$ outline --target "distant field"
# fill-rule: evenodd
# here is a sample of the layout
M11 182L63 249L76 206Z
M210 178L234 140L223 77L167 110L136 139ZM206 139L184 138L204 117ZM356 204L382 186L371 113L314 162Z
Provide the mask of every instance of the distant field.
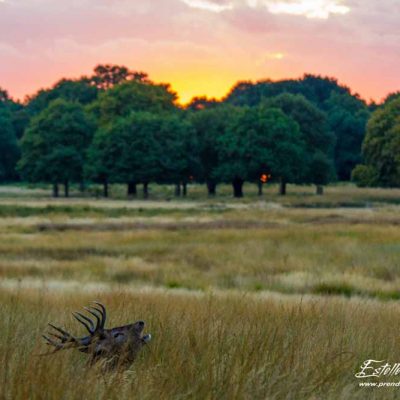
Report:
M204 187L190 187L188 198L176 200L168 197L168 188L154 187L151 200L122 200L122 186L111 200L79 198L77 191L72 199L50 199L47 188L7 187L0 188L0 288L2 332L0 336L0 386L4 399L55 398L58 392L66 399L94 398L111 399L143 398L276 399L398 398L398 389L359 388L354 373L362 362L369 357L400 362L397 328L400 322L398 306L400 279L400 190L360 189L347 185L329 187L324 196L315 196L312 187L289 187L289 197L278 197L276 187L269 187L261 198L257 196L255 187L249 185L244 189L249 195L242 200L231 200L228 186L222 186L216 199L207 199ZM48 320L77 329L66 315L93 299L103 300L109 307L113 322L122 323L141 318L146 320L155 338L131 370L122 375L100 379L94 370L84 374L84 356L77 354L60 354L51 358L37 358L32 355L44 349L38 342Z

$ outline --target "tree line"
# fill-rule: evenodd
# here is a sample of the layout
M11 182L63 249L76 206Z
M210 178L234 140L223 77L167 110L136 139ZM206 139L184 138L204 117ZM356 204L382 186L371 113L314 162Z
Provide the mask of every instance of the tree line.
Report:
M195 98L186 106L178 106L176 93L166 84L155 84L145 73L132 71L123 66L98 65L91 76L75 79L63 79L49 89L41 90L21 103L13 101L5 90L0 90L0 183L18 180L52 183L54 196L59 196L59 186L63 185L65 197L69 195L71 183L85 184L93 182L102 184L105 198L109 193L109 184L126 184L128 196L136 196L138 184L142 184L144 197L148 197L150 183L175 184L177 196L186 195L190 182L205 183L210 196L215 195L219 182L232 183L234 197L243 197L243 182L254 182L262 195L263 185L269 181L279 182L280 194L285 195L287 183L315 184L318 194L322 194L324 185L335 180L348 180L352 177L360 185L399 186L399 93L392 94L381 104L367 104L359 97L333 79L310 75L297 80L246 82L238 82L222 101L200 97Z

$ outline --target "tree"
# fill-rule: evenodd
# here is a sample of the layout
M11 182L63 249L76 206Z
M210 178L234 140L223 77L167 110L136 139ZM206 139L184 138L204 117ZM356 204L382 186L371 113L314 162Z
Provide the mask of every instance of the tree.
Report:
M185 108L190 111L199 111L207 109L214 108L220 105L221 103L214 98L210 99L204 96L199 96L201 97L195 97L187 104Z
M17 162L19 157L19 151L16 134L12 122L12 114L1 100L0 103L0 182L10 181L17 178L15 168Z
M302 79L294 80L285 80L274 82L270 80L259 81L255 83L249 82L240 82L233 88L224 101L230 104L241 106L245 105L256 106L274 97L288 93L295 95L301 95L321 111L325 112L328 117L328 128L336 137L335 153L334 157L336 174L340 180L349 180L352 168L361 160L361 144L365 134L366 123L369 117L369 110L365 102L361 100L357 94L353 95L348 87L339 84L336 79L306 74Z
M69 182L81 182L83 178L83 167L87 148L91 140L94 129L94 124L86 115L82 106L77 103L72 103L59 99L53 102L44 110L32 119L21 141L22 157L18 164L18 168L24 178L33 182L52 182L54 191L54 196L58 196L58 184L63 183L65 187L65 197L69 196Z
M208 194L213 197L216 193L216 187L219 182L216 171L219 163L218 152L218 138L225 133L231 116L235 111L235 107L225 106L201 109L198 111L190 113L189 120L193 126L195 131L198 145L198 151L200 160L201 170L196 180L207 183Z
M115 166L115 161L112 156L116 154L110 151L113 140L113 136L105 129L98 129L95 134L92 141L88 149L86 161L84 167L84 175L86 179L103 184L103 194L106 199L109 195L109 183L115 178L113 174L113 169Z
M59 99L71 102L77 102L83 105L89 104L97 98L98 90L95 86L93 86L88 78L84 77L76 80L66 79L62 79L49 89L43 89L34 95L27 98L27 104L26 108L28 113L32 116L36 115L48 107L52 101Z
M218 173L222 181L231 181L235 197L243 197L242 187L245 181L258 182L262 174L268 173L281 183L280 194L286 194L286 183L295 181L303 172L303 163L305 146L302 140L298 124L288 117L281 110L262 106L254 108L243 108L237 110L227 131L218 138L218 146L220 161Z
M324 153L320 151L315 151L312 155L309 165L307 176L309 181L316 185L316 191L317 195L323 195L323 186L328 184L332 176L333 172L332 160Z
M195 139L191 125L177 116L165 114L159 115L146 112L135 112L126 117L121 117L96 132L93 142L89 150L88 164L91 175L104 182L128 183L128 195L136 195L136 185L142 182L144 190L144 197L148 197L148 185L152 182L182 184L186 185L195 170L196 159L192 155L196 146L192 144Z
M11 122L17 139L21 138L25 128L29 121L29 116L24 105L18 101L14 101L9 95L7 91L0 88L0 107L3 111L7 109L11 116Z
M400 98L388 102L372 114L367 126L367 133L362 147L366 168L360 167L354 170L353 177L360 183L370 180L369 184L376 184L386 187L400 187ZM364 179L359 178L364 175Z
M284 93L298 94L303 96L319 108L324 109L324 103L328 100L332 93L343 94L350 94L350 90L345 86L338 84L337 80L332 78L315 75L305 74L302 79L280 80L282 81L261 80L255 83L248 81L238 82L232 89L225 99L225 102L239 106L257 106L266 99L277 96Z
M303 183L311 183L317 185L317 192L322 194L322 189L320 186L328 183L330 179L334 176L333 157L335 142L335 137L329 129L327 122L326 114L320 110L303 96L285 93L265 101L265 106L278 107L288 116L298 123L302 139L305 144L306 156L304 162L307 166L304 170L304 175L299 179ZM318 164L321 168L316 174L314 168ZM324 177L321 176L324 172Z
M396 91L396 92L391 93L387 96L383 102L383 105L386 105L388 102L399 99L400 97L400 91Z
M158 84L158 85L146 82L131 81L125 82L115 86L107 91L100 94L98 100L91 105L89 109L97 119L99 124L103 126L113 122L117 117L127 117L133 112L137 112L141 111L150 112L158 114L167 112L168 113L177 111L175 103L177 98L176 93L172 92L168 85Z
M351 172L356 165L361 162L362 157L361 152L362 143L365 136L366 126L370 113L366 104L361 100L355 96L347 94L341 94L333 93L325 105L327 112L330 129L334 132L336 139L335 153L334 157L337 176L341 180L349 180L351 176Z
M352 181L355 182L358 187L370 187L377 186L379 177L378 172L373 166L370 166L359 164L354 169L352 172Z
M128 195L132 196L136 194L136 185L140 183L144 184L144 197L148 197L148 184L155 181L160 172L159 161L161 150L160 144L156 141L156 135L162 123L160 117L149 113L142 112L133 113L125 118L120 117L112 123L96 132L93 142L89 150L89 163L97 167L96 174L106 183L110 182L127 183L128 187Z
M147 74L143 72L131 71L127 67L123 66L106 64L101 64L96 66L94 70L94 74L88 79L92 84L94 86L101 90L106 90L124 82L133 80L139 82L149 82Z
M157 142L161 144L162 148L160 159L160 173L158 183L174 183L176 187L175 196L181 196L181 185L183 190L183 196L186 196L188 183L196 179L200 174L200 164L198 152L198 141L193 127L189 121L185 121L178 115L169 115L161 118L162 122L157 134Z

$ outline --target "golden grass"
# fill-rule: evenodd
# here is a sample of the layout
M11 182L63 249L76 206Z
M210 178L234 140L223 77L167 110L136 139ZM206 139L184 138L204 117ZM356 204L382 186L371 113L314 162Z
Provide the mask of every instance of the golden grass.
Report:
M65 280L135 286L148 285L206 290L211 288L228 289L242 289L248 291L272 290L287 293L306 293L360 295L399 299L400 232L398 225L400 218L399 208L394 206L375 209L303 209L273 208L267 206L227 211L223 213L193 215L182 210L177 214L166 216L71 219L67 216L48 217L6 218L0 222L0 276L4 279L23 279L27 278Z
M0 385L2 398L15 400L36 399L196 399L362 399L366 398L387 399L398 398L397 388L382 389L360 388L354 375L363 361L372 356L377 359L400 360L397 329L389 329L400 324L400 313L396 304L334 298L272 296L233 294L198 294L152 291L138 293L123 291L93 293L63 292L25 290L17 292L0 291L2 331L0 338ZM146 331L154 334L154 339L142 352L136 363L126 372L104 376L98 369L87 369L84 354L72 351L41 358L36 355L46 350L39 339L49 320L65 326L74 333L83 333L72 320L69 313L96 298L106 302L110 315L108 326L131 322L142 318L146 320Z
M1 192L0 249L0 400L51 399L329 399L398 399L398 388L360 388L354 375L363 361L369 358L400 362L397 327L400 322L400 313L396 300L400 299L400 222L399 191L365 190L345 186L329 188L326 196L318 198L311 193L312 188L298 188L284 200L270 192L261 200L251 194L247 200L230 202L223 192L216 200L201 199L195 187L192 192L193 200L145 203L137 201L75 199L71 202L49 200L38 190L30 200L26 191ZM96 299L106 303L110 312L108 327L144 319L154 339L128 371L104 376L98 369L87 369L84 353L66 352L44 358L35 356L46 349L39 338L49 321L65 326L75 333L82 333L69 314Z

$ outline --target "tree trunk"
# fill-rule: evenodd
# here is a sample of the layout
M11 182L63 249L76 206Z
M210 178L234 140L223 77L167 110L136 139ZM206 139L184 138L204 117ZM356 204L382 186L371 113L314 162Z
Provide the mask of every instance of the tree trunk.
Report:
M176 183L175 190L175 195L176 197L180 197L181 195L181 186L179 182L177 185Z
M65 181L64 186L64 193L66 198L70 197L69 196L69 181Z
M217 186L215 182L208 181L207 183L208 195L211 196L215 196L216 194L216 186Z
M238 178L236 178L232 183L234 193L234 197L237 198L242 198L243 196L243 185L244 181Z
M281 179L280 186L279 194L283 196L286 195L287 189L286 191L287 182L283 179Z
M261 196L263 195L263 184L260 180L258 183L258 195Z
M319 195L323 195L324 193L324 189L322 185L317 185L316 188L316 194Z
M129 182L128 185L128 189L127 191L128 197L133 197L137 195L137 186L136 182Z
M79 190L82 194L85 190L85 183L82 179L82 182L81 180L79 186Z
M58 183L54 183L53 186L53 196L54 198L58 198L59 196L59 188Z
M182 192L183 197L186 197L187 195L187 184L186 182L182 184L183 191Z
M149 195L149 191L148 188L149 184L148 182L144 182L143 185L143 195L144 199L148 199Z
M107 180L106 179L103 183L103 194L105 198L108 198L109 196L109 185Z

